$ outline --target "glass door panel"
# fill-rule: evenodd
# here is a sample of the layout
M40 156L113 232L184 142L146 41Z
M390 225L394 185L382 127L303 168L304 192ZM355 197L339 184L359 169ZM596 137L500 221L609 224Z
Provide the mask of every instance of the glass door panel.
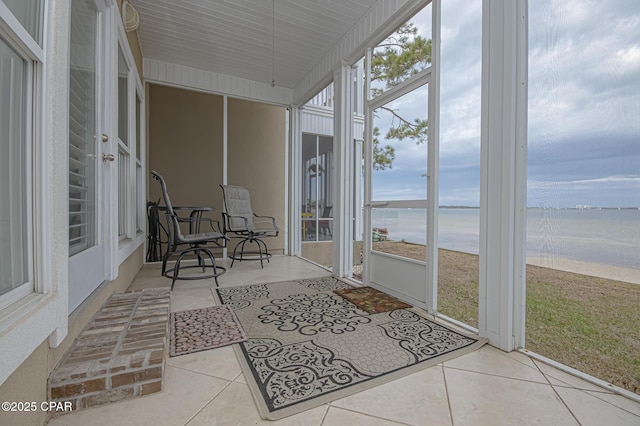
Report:
M103 21L103 12L94 0L73 0L71 7L69 94L69 255L69 313L85 300L107 277L107 269L110 261L107 236L104 211L106 201L102 194L108 182L108 167L102 167L101 157L97 154L102 153L103 135L108 139L103 129L107 129L108 117L104 112L100 100L104 94L105 76L103 72L106 49Z
M302 143L302 162L303 166L302 201L303 201L301 222L302 230L302 241L331 241L333 225L333 181L334 177L333 168L333 138L329 136L303 134Z
M408 249L407 244L426 245L427 153L427 141L426 133L428 109L428 86L424 85L373 110L373 124L372 205L379 206L371 209L372 242L374 250L405 257ZM425 261L424 255L420 260ZM391 201L394 207L389 206Z
M69 102L69 255L73 256L93 246L95 241L96 227L96 174L97 170L96 153L96 124L97 66L95 53L97 40L96 10L93 2L74 1L72 9L71 32Z
M372 230L372 248L376 251L408 258L419 261L426 261L426 234L427 208L386 208L372 208L371 216Z

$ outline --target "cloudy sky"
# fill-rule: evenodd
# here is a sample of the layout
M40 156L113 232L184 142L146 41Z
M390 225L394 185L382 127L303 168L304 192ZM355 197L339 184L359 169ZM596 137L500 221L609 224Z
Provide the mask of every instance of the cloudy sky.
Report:
M577 205L608 206L640 206L640 0L569 1L555 0L529 0L529 11L528 206L573 207ZM443 2L441 86L440 204L479 206L481 38L481 0L448 0ZM375 199L401 199L424 198L425 148L408 141L392 143L397 151L392 170L377 172L374 178ZM407 96L394 102L393 107L417 117L416 109L425 110L425 103ZM430 31L424 26L431 18L418 16L416 22L422 31ZM389 118L380 113L376 124L383 129Z

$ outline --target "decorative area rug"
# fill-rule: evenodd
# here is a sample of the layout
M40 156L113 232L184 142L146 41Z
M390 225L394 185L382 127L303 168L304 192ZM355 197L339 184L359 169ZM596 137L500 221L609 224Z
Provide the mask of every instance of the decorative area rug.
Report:
M221 303L233 309L248 337L246 342L233 346L261 415L264 419L276 420L379 385L470 352L485 344L487 340L452 330L423 316L423 311L415 309L402 309L371 315L359 309L344 298L333 293L337 289L353 288L348 284L331 277L226 288L216 288L216 295Z
M170 353L171 357L212 349L248 340L234 313L228 306L215 306L207 308L174 312L170 314Z
M370 314L392 311L398 309L404 309L411 308L412 306L392 296L369 286L358 287L334 290L334 293L341 296L355 305L360 309Z

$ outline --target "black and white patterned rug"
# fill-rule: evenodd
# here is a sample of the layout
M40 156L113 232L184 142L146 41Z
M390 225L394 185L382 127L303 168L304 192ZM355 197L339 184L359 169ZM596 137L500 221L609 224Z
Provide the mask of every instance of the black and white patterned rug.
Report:
M337 289L352 286L332 277L216 289L219 301L233 309L249 340L234 347L262 417L271 420L277 420L401 377L475 350L486 343L485 339L455 331L428 318L425 312L414 308L374 314L369 314L332 292Z

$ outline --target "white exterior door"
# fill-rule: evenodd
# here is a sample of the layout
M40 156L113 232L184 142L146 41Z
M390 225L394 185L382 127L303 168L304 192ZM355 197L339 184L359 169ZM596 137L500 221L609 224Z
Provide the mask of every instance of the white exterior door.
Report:
M112 48L109 36L107 10L100 6L103 2L92 0L72 0L71 5L71 15L69 92L69 313L78 307L108 276L111 258L111 241L108 221L109 203L108 197L113 157L109 156L110 152L109 132L111 121L107 88L110 68L108 59Z

